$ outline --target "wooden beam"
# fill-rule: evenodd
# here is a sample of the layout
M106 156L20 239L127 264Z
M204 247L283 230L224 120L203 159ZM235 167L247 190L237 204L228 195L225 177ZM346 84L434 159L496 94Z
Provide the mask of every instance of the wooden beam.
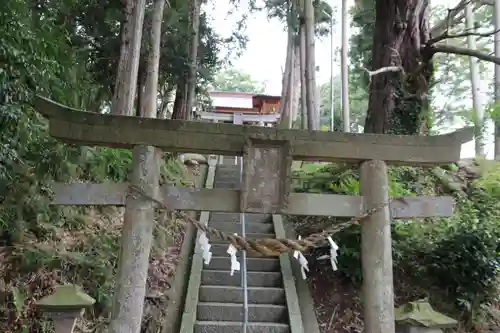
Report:
M192 211L233 212L240 212L240 191L236 190L216 188L212 189L203 189L164 186L160 190L161 199L170 209ZM326 194L290 193L286 208L271 213L277 214L349 217L358 216L364 213L364 204L362 196L354 196ZM53 186L54 196L52 205L85 205L108 206L124 206L128 185L124 183L114 183L92 184L87 183L71 184L58 183ZM396 201L391 203L390 208L393 219L405 219L429 217L444 217L452 215L454 203L452 197L437 197L424 196L420 197L405 197L404 202Z
M388 164L426 166L439 165L454 162L460 159L461 144L470 141L474 135L471 127L450 134L435 136L406 136L294 130L248 126L237 126L230 124L151 119L86 112L70 108L41 97L37 97L35 108L50 120L50 132L52 136L68 143L84 145L130 148L136 145L152 145L171 152L187 152L239 156L243 154L245 143L248 138L259 138L269 140L285 140L290 141L293 159L307 161L349 162L356 163L372 159L383 160Z

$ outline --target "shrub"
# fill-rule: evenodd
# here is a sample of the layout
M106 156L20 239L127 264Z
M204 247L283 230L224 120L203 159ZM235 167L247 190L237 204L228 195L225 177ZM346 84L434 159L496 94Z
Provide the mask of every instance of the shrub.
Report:
M439 288L443 288L451 296L462 304L481 304L492 300L492 288L494 288L499 271L500 259L500 244L498 236L486 230L477 230L461 229L439 242L434 248L430 249L426 257L426 263L429 274L434 280Z
M490 163L479 167L465 169L447 165L445 170L438 168L431 170L406 167L389 168L389 191L391 196L438 195L453 193L456 199L455 212L451 218L434 218L417 221L396 220L392 224L394 272L405 277L416 288L422 288L439 299L443 299L461 314L466 310L470 318L490 302L498 301L497 279L499 275L500 255L499 235L500 231L500 163ZM359 193L359 179L356 170L334 165L325 167L315 172L297 174L303 178L301 191L325 192L355 195ZM359 226L354 226L335 235L335 241L340 245L339 264L339 273L355 284L359 284L362 280L360 245L361 239ZM292 218L297 227L317 232L335 223L333 218L306 217L301 219L308 223L302 223ZM479 170L482 177L472 174L470 170ZM460 183L450 188L445 185L451 182ZM302 236L307 234L306 230L301 230Z

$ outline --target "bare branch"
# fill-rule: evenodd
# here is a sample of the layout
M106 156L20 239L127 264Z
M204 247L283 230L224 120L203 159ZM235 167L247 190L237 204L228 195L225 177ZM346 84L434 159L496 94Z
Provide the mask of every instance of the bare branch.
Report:
M481 0L461 0L454 8L448 9L448 13L447 17L439 22L434 26L430 29L431 36L439 36L447 32L450 27L460 22L465 18L463 12L466 6L470 3L474 3L474 10L478 9L484 5L487 5ZM489 0L487 1L493 1Z
M365 71L366 71L369 77L369 81L371 84L371 80L373 76L383 73L390 72L403 72L404 74L404 69L400 66L385 66L387 67L383 67L376 70L371 71L363 67L361 68Z
M431 54L439 53L443 53L461 55L467 56L474 57L481 60L494 63L500 66L500 58L480 52L476 50L471 50L471 49L453 46L441 44L436 45L426 46Z
M448 34L448 32L443 33L442 35L435 38L431 38L428 42L429 43L426 44L431 45L446 39L459 38L461 38L471 36L485 37L489 37L495 34L500 31L500 29L489 32L485 33L484 33L469 31L464 32L459 34Z

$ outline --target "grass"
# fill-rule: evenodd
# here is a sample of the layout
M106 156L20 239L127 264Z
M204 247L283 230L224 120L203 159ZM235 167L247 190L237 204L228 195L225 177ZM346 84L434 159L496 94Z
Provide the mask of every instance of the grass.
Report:
M313 173L324 167L325 165L324 163L308 162L301 162L302 165L300 165L299 161L295 161L292 165L292 170L295 171L301 171L305 173Z

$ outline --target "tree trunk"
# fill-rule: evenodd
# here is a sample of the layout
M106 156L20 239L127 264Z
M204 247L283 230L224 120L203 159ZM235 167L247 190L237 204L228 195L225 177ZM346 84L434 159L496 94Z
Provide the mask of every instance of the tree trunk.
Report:
M144 88L144 93L143 102L141 106L141 116L151 118L156 118L157 112L158 84L160 54L161 38L161 27L162 25L165 0L154 0L153 11L151 21L151 48L149 51L149 57L147 63L148 63Z
M305 60L306 64L305 68L306 72L306 99L308 119L308 130L319 130L319 113L317 109L316 98L316 84L315 73L316 69L315 62L315 28L314 11L313 0L304 0L305 42L306 40Z
M159 88L161 102L160 106L158 109L157 118L164 119L170 118L169 117L169 106L172 100L172 96L173 90L169 84L168 83L164 83L160 90Z
M496 57L500 57L500 0L494 0L494 29L496 32L494 36L494 52ZM494 157L496 161L500 160L500 118L495 114L494 124L495 128L494 149ZM495 102L496 106L500 105L500 65L495 65L494 78Z
M349 95L348 91L349 87L348 78L348 47L347 24L348 15L347 6L347 0L342 0L342 23L341 32L342 36L341 59L342 97L341 95L343 114L343 128L344 132L350 132L350 120Z
M141 66L139 66L139 71L137 79L136 103L135 106L135 116L140 117L144 98L145 98L145 92L146 74L146 70L142 69L141 70Z
M189 67L187 85L187 92L185 111L186 112L185 119L191 119L196 95L197 64L198 59L199 37L200 16L201 6L201 0L190 0L190 24L189 22L190 30L190 40L188 52L189 56Z
M185 120L185 91L186 85L182 82L180 82L177 86L175 96L174 104L173 108L172 119Z
M122 30L120 56L111 111L113 114L124 115L132 115L136 92L136 85L138 72L143 25L145 9L145 0L127 0L125 9L126 13L126 17Z
M475 152L476 156L485 157L483 140L484 138L483 132L484 128L484 114L482 108L480 85L480 80L478 62L475 57L468 57L469 60L473 107L473 115L475 134ZM471 4L467 4L465 8L465 15L466 31L474 31L474 22ZM469 35L471 36L467 36L467 44L469 49L476 50L476 36Z
M433 67L428 57L420 52L421 46L426 44L429 39L428 0L376 0L376 18L372 53L372 70L390 66L401 66L404 70L405 76L400 73L386 72L373 76L370 86L369 105L364 129L365 133L385 133L414 135L420 132L423 124L427 121L425 112L428 107L427 95L429 83L432 77ZM420 60L425 64L420 67Z
M142 103L142 99L144 95L144 88L143 84L138 81L137 88L136 97L136 101L134 110L133 114L134 116L139 117L141 116Z
M287 49L286 56L285 69L283 74L282 85L282 90L280 102L280 108L279 112L281 116L279 126L282 128L290 128L291 116L290 112L291 102L290 104L292 81L293 62L294 56L294 31L289 18L288 27Z
M305 25L304 18L303 16L304 0L300 0L301 5L300 8L300 16L299 23L300 21L299 32L300 66L300 76L301 92L300 99L301 103L302 123L302 129L309 129L308 123L309 124L308 118L309 116L307 110L307 92L306 94L307 86L307 82L306 59L306 48Z
M301 83L300 60L300 46L299 37L295 35L294 48L293 71L292 90L291 107L291 111L292 123L296 122L298 117L299 109L300 108L299 104L301 93Z

